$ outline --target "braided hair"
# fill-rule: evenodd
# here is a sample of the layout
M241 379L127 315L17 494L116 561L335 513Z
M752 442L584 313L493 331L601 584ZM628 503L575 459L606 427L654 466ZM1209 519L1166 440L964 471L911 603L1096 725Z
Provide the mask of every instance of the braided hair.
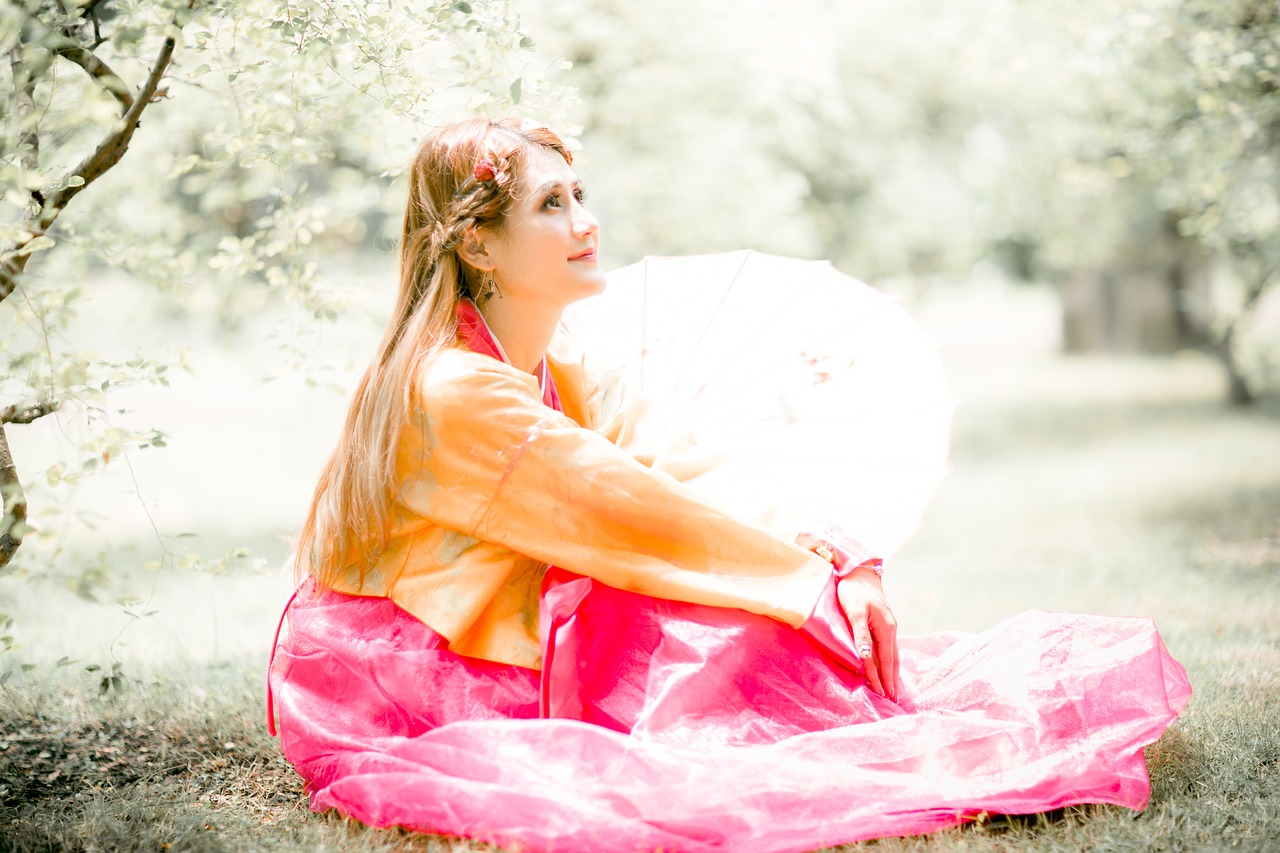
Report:
M478 297L482 276L459 256L458 248L478 227L499 228L521 188L519 172L529 153L539 148L553 150L571 164L572 156L562 140L547 128L518 120L472 119L444 127L427 138L418 149L408 173L408 194L400 248L400 285L391 321L375 356L354 395L341 438L320 479L296 549L295 572L313 575L322 586L334 586L340 578L361 586L367 571L387 545L391 496L395 488L395 461L400 429L408 421L413 381L422 364L457 339L456 311L460 299Z

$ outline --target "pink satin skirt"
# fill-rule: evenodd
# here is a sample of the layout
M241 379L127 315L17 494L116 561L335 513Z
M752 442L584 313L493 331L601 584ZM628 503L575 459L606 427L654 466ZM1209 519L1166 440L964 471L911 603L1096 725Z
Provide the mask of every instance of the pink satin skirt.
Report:
M803 851L880 836L917 834L955 825L982 813L1029 813L1090 801L1143 809L1151 791L1141 748L1157 739L1191 696L1184 669L1169 655L1150 620L1027 612L980 634L941 633L902 639L901 701L897 705L872 692L861 674L841 665L806 635L778 622L739 611L652 599L553 569L543 590L543 672L467 658L450 652L439 635L386 599L303 591L288 608L289 635L278 646L269 676L284 754L304 779L314 810L333 809L368 824L469 837L538 851Z

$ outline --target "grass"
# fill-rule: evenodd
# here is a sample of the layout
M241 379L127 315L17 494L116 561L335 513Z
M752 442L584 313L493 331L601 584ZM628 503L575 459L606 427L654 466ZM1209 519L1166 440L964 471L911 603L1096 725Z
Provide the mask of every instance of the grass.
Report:
M888 587L906 633L949 628L977 630L1027 608L1153 616L1197 691L1184 715L1147 754L1153 782L1152 804L1140 815L1115 807L1079 807L1038 816L989 819L932 836L864 842L847 850L919 851L1280 849L1280 413L1275 405L1235 412L1220 405L1221 382L1210 364L1196 359L1157 361L968 358L953 353L951 369L961 400L953 459L955 467L917 537L892 564ZM263 727L260 656L203 664L125 668L123 682L100 693L101 673L43 665L11 678L0 693L0 851L192 850L441 851L494 849L478 844L364 827L308 811L299 784Z
M256 662L200 668L175 679L171 673L127 680L123 690L87 691L67 681L41 682L6 691L0 713L0 849L7 851L225 851L240 850L419 851L423 853L492 849L483 845L394 831L370 830L332 815L320 816L309 812L296 776L263 726L260 668Z

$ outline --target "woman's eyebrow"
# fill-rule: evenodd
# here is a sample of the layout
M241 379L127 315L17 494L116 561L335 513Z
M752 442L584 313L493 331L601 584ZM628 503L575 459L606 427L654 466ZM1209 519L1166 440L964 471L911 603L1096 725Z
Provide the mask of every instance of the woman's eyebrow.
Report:
M539 195L560 189L564 182L557 180L550 180L539 186L535 194ZM571 189L580 189L583 185L581 179L576 179L572 182Z

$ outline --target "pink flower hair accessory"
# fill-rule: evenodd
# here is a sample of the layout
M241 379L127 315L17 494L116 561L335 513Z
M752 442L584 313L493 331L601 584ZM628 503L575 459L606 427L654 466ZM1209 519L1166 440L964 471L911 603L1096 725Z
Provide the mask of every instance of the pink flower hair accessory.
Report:
M473 176L477 181L484 182L488 182L494 180L496 173L496 169L493 163L486 158L482 158L477 161L473 171Z

